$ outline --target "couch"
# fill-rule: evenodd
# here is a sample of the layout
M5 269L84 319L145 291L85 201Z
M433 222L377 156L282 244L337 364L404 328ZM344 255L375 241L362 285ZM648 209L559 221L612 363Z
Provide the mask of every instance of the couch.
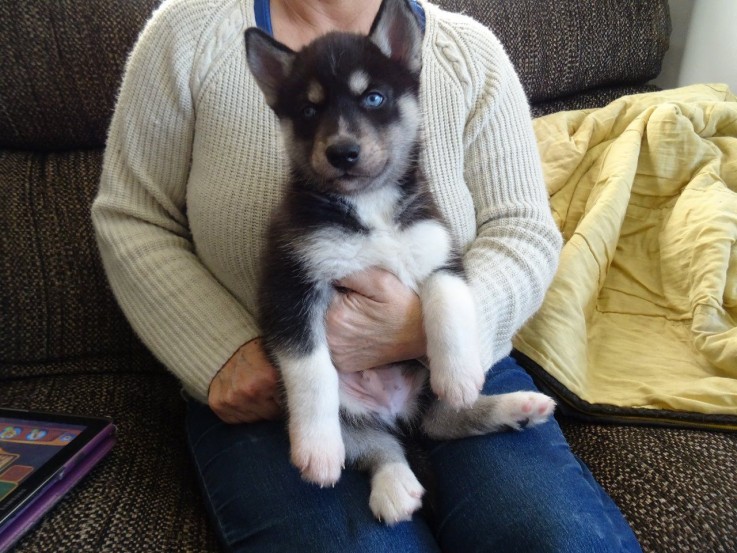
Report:
M112 453L17 545L17 552L200 552L219 551L190 464L184 430L185 405L177 383L142 345L128 325L111 294L98 255L89 214L98 181L107 129L128 50L159 0L4 0L0 5L0 292L0 406L111 416L118 426L118 442ZM495 30L518 69L535 117L558 110L599 106L622 95L654 89L646 83L659 73L662 58L669 45L670 23L667 0L515 0L441 0L440 5L472 15ZM737 435L700 430L592 422L561 413L557 416L571 445L618 504L647 552L737 552Z

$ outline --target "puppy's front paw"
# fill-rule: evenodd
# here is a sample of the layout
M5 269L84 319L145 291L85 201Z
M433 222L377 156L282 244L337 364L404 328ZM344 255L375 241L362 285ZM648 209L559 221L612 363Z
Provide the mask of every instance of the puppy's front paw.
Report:
M374 515L380 520L390 525L403 521L411 520L413 513L421 507L422 503L421 499L425 491L410 468L406 464L398 463L392 463L382 467L373 477L369 505Z
M442 364L435 366L431 365L430 374L431 388L438 398L454 408L458 409L471 407L477 400L481 389L484 383L484 371L480 364L471 362L472 363Z
M552 414L556 405L553 399L543 394L534 392L515 392L513 393L503 394L499 399L498 415L505 425L513 429L518 430L526 427L533 426L546 422Z
M334 486L339 479L345 463L345 449L339 428L338 431L328 432L311 433L307 436L290 431L291 451L291 462L299 469L303 479L323 487L328 486Z

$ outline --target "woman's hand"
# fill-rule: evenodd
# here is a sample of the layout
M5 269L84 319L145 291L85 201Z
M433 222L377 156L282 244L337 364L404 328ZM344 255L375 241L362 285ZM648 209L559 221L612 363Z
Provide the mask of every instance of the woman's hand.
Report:
M243 345L226 363L215 376L211 382L208 394L208 404L215 414L226 423L254 422L261 420L271 420L279 418L283 412L278 400L278 371L267 358L260 339L258 338Z
M392 273L378 268L372 268L349 276L336 283L340 288L326 314L327 338L334 364L342 372L352 372L367 369L395 362L424 356L426 352L426 340L424 332L420 299L414 291L407 287Z

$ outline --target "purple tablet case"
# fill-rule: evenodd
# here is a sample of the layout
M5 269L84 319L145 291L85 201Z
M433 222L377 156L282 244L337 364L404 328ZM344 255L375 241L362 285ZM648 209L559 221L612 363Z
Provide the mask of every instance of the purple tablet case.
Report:
M115 442L115 427L111 424L107 429L99 434L66 463L50 483L36 493L36 497L31 500L24 508L0 529L0 553L8 551L23 535L97 464L101 460L109 453Z

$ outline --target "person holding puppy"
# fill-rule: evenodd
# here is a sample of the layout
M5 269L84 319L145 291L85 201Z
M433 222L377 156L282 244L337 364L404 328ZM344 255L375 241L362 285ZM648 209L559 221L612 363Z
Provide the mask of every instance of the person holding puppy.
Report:
M99 194L93 206L93 219L109 281L128 319L150 349L178 377L189 396L187 426L189 444L208 507L223 545L230 551L640 551L637 541L615 505L571 451L554 420L529 430L444 442L422 440L433 481L430 508L408 521L389 526L374 519L368 507L368 475L348 467L334 488L321 489L303 481L289 461L289 446L277 393L277 372L264 353L255 319L259 264L270 214L280 198L287 175L279 126L249 72L245 57L243 30L256 25L295 51L327 31L368 34L381 7L381 0L358 3L343 0L166 0L147 24L129 60L109 136ZM510 356L512 335L539 306L556 267L561 239L550 213L524 91L504 50L490 31L468 18L409 0L383 0L409 3L423 28L421 98L425 132L421 160L429 183L461 251L479 316L482 358L489 368L483 394L536 389L529 377ZM353 372L426 355L420 298L388 271L374 268L342 279L326 320L332 360L340 371Z

